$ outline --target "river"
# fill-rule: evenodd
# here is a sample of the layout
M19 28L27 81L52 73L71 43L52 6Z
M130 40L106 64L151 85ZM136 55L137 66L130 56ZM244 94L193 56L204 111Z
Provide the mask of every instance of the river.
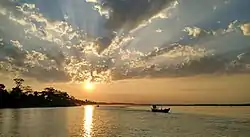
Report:
M121 106L102 106L98 107L92 106L83 106L79 107L55 108L36 108L14 109L0 109L0 137L119 137L197 137L250 137L250 107L171 107L171 111L169 114L161 113L153 113L149 111L149 107Z

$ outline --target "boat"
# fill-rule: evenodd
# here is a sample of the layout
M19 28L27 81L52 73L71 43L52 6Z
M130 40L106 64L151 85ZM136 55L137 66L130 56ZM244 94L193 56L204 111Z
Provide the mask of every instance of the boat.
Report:
M161 109L157 108L157 106L156 105L152 105L151 111L154 112L168 113L169 113L170 109L170 108L165 109L159 108Z

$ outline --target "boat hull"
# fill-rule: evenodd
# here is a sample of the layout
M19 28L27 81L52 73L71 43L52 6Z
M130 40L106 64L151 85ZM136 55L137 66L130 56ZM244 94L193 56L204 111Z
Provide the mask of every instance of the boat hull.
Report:
M169 113L170 109L170 108L166 109L151 109L152 112L158 112L165 113Z

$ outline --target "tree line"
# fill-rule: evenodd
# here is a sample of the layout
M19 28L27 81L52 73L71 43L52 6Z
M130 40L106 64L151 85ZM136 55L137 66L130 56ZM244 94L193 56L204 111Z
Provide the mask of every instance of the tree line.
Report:
M20 78L15 78L17 79L13 79L15 83L15 85L11 90L7 90L4 84L0 84L0 108L17 108L38 107L58 107L77 106L87 104L94 104L96 103L91 101L85 100L85 101L74 98L76 97L71 96L66 92L61 91L56 89L52 87L48 87L46 88L42 91L35 91L29 86L25 86L23 85L24 79Z

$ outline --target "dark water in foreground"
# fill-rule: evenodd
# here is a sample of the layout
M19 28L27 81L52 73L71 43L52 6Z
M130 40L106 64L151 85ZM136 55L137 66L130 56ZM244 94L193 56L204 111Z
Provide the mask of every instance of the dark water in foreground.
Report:
M0 110L0 137L115 137L119 136L126 137L250 137L250 107L171 107L173 111L169 114L148 112L149 107L134 107L112 106L101 106L98 108L91 106L86 106L84 107L60 108L46 108L12 109L4 109Z

